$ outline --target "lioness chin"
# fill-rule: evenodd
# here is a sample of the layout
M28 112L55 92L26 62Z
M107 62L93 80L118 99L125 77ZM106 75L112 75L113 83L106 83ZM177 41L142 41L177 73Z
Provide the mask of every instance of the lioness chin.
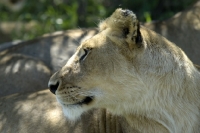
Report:
M188 58L182 50L166 39L152 31L140 26L135 14L128 10L117 9L111 16L99 24L99 33L81 44L75 53L61 70L55 73L51 78L49 82L49 86L52 93L56 94L56 98L63 108L64 113L71 121L78 119L82 113L94 108L106 108L115 114L125 117L131 127L139 132L146 133L162 133L166 132L175 133L196 133L200 131L200 83L200 74L193 64Z

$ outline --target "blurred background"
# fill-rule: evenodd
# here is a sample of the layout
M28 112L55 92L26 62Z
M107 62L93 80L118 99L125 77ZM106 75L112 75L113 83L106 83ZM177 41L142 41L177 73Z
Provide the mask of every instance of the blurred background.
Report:
M57 31L71 29L75 28L96 27L100 20L105 18L110 15L115 9L120 7L133 10L139 17L139 20L142 22L161 21L171 17L176 13L185 9L193 4L197 0L134 0L0 0L0 43L2 43L14 40L27 40L35 38L42 35L46 33L51 33Z

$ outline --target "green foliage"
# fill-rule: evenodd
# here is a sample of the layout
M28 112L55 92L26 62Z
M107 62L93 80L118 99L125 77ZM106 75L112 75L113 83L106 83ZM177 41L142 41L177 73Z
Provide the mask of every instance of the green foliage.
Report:
M78 7L78 3L74 2L69 4L65 4L61 3L56 4L56 2L49 2L49 0L39 0L37 1L27 1L24 7L21 11L15 13L7 9L1 5L0 7L1 9L1 15L0 13L1 22L13 22L19 21L25 23L29 23L27 22L33 21L37 22L37 24L27 31L25 27L19 30L13 30L12 35L13 39L21 39L25 40L34 38L38 36L40 36L46 33L50 33L55 31L68 29L71 28L75 28L77 25L77 20L78 16L76 11Z
M42 35L45 33L49 33L60 30L64 30L69 29L81 27L92 27L97 25L100 20L105 18L111 14L115 9L120 7L132 10L139 16L139 20L143 22L149 22L153 20L162 20L171 17L175 13L184 9L189 5L191 5L196 0L150 0L152 1L144 0L36 0L38 1L30 0L26 0L25 6L18 12L13 12L4 6L0 4L0 22L20 22L27 23L33 21L37 23L31 29L23 28L19 30L14 30L12 33L12 39L20 39L25 40L34 38Z

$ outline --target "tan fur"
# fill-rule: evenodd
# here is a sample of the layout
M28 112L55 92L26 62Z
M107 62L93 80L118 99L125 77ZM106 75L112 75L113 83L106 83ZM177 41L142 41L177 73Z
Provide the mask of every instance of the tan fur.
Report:
M103 109L93 110L82 115L81 119L74 125L66 122L60 108L57 104L53 95L48 92L50 91L43 91L29 94L23 94L0 98L0 132L8 132L13 133L20 132L25 133L46 132L50 133L59 132L66 132L70 133L74 132L87 133L91 132L92 133L98 132L105 133L121 132L125 133L129 132L133 133L137 133L140 131L131 130L126 123L122 122L121 118L111 115L108 111ZM13 66L13 68L18 61L22 61L26 64L31 61L35 63L32 67L35 79L40 79L40 82L36 82L38 86L45 86L45 82L49 79L47 75L45 79L40 76L45 77L46 73L43 73L42 69L36 69L33 67L39 65L43 65L43 68L48 68L52 71L56 70L58 64L60 65L63 60L59 58L67 59L76 48L76 45L83 39L96 33L96 29L79 29L77 30L70 30L63 32L52 33L44 36L44 37L20 43L16 46L12 46L14 43L9 43L4 47L5 51L1 52L0 58L2 56L2 52L4 57L8 56L7 61L4 65L0 65L0 70L6 69L6 66ZM200 64L199 55L200 30L198 28L198 24L194 23L199 21L198 12L199 14L200 5L198 1L194 6L185 11L180 13L167 21L145 24L145 26L156 31L175 43L182 48L194 63ZM6 88L10 92L1 94L4 95L15 93L22 81L24 86L17 92L35 91L35 89L46 89L44 88L35 88L36 83L25 76L33 75L31 73L26 75L26 71L19 71L22 75L15 75L18 73L12 73L16 76L14 79L13 75L9 75L11 80L2 81L2 75L9 79L9 76L6 77L5 71L1 71L0 85L2 90ZM157 124L151 120L141 117L132 116L136 127L142 130L144 125L149 128L154 127L152 125ZM33 90L26 89L30 87L30 82ZM156 127L164 128L160 124ZM114 122L120 122L119 126ZM0 44L0 52L2 48ZM151 121L150 125L147 121ZM11 83L14 86L10 86ZM123 129L120 129L122 125ZM155 130L153 133L157 133Z
M105 108L109 110L114 114L124 117L133 129L143 133L153 132L166 133L164 132L177 133L198 133L200 125L200 96L200 86L199 82L200 78L200 74L193 64L188 58L182 50L163 37L150 30L140 26L135 14L128 10L117 9L112 15L100 24L100 32L92 38L87 40L80 45L75 53L63 68L52 76L49 82L49 86L59 83L56 93L56 98L62 106L66 116L73 121L78 119L82 113L94 108ZM93 100L86 104L78 104L90 96Z
M200 38L200 0L198 0L195 4L184 11L180 12L179 12L176 14L171 18L167 20L159 22L160 21L149 23L145 23L144 25L149 28L153 30L162 35L183 49L189 58L196 64L200 64L200 59L197 57L200 57L200 51L199 53L200 45L199 46Z

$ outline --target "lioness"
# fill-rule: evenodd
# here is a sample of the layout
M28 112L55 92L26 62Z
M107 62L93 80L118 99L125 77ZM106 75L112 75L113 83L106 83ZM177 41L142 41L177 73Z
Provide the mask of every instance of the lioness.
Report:
M62 106L65 115L72 121L78 120L83 113L93 108L105 108L118 115L125 117L129 125L138 132L145 133L198 133L200 130L200 83L200 74L197 69L181 49L163 37L148 29L140 26L136 16L132 11L128 10L117 9L113 14L99 25L100 30L98 34L82 43L77 49L75 53L61 70L57 72L50 78L49 85L51 92L55 94L58 101Z
M0 81L1 87L0 96L4 96L9 95L14 93L31 92L39 90L46 89L46 84L43 84L49 81L50 73L57 71L59 66L63 66L63 64L74 52L79 44L84 40L92 36L97 33L97 28L88 28L86 29L76 29L59 32L51 33L39 38L34 39L29 41L5 43L0 45L0 70L1 76ZM189 58L196 64L200 64L200 59L199 61L200 53L200 44L199 46L200 38L200 13L200 1L199 1L188 9L175 15L171 18L165 21L147 24L147 23L143 24L147 27L161 34L182 48ZM27 75L27 71L22 67L30 65ZM49 71L43 71L45 67ZM21 69L14 69L19 68Z

